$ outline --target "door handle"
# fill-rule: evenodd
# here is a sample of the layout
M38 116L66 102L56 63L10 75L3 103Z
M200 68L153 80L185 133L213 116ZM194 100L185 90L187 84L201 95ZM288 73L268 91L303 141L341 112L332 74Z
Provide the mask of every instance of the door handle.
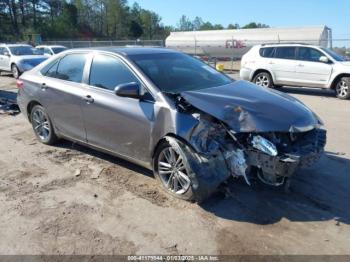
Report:
M45 84L47 83L42 83L41 85L41 89L44 91L49 87Z
M298 64L298 67L304 67L304 65L302 64Z
M270 65L276 64L273 62L269 62Z
M81 99L83 100L88 104L95 102L94 101L94 99L89 95L86 96Z

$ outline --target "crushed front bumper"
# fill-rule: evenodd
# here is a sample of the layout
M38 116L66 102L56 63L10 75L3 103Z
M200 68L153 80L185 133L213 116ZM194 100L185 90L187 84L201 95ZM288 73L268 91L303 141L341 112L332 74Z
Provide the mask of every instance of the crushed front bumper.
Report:
M326 142L326 130L320 129L315 129L310 131L301 139L292 145L288 150L288 152L283 152L276 156L271 156L256 150L250 149L246 151L247 157L246 161L248 166L252 166L256 167L265 173L269 174L273 174L280 176L289 177L294 174L297 169L309 166L315 163L321 156L324 150Z

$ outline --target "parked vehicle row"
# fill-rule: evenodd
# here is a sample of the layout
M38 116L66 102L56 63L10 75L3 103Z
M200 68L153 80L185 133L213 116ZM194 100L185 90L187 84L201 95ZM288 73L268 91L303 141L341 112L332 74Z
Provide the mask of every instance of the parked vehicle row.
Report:
M11 72L16 79L24 72L29 70L33 68L45 60L50 56L61 52L68 49L62 46L39 46L35 48L30 45L22 44L0 44L0 71Z
M166 191L177 198L199 202L207 197L232 176L242 178L249 184L256 178L269 185L280 186L300 168L310 165L320 157L324 149L326 141L326 132L322 127L322 122L316 114L295 98L272 89L262 88L245 81L235 81L195 58L175 51L161 48L95 48L91 49L69 50L52 57L32 70L23 74L17 84L19 89L17 99L21 111L31 123L37 139L45 144L53 144L60 138L65 138L120 157L151 169Z
M317 46L302 44L269 44L254 46L250 51L243 56L241 63L240 77L245 80L254 82L255 84L266 87L291 86L309 87L326 88L335 90L337 97L341 99L350 99L350 61L346 61L345 59L329 49Z

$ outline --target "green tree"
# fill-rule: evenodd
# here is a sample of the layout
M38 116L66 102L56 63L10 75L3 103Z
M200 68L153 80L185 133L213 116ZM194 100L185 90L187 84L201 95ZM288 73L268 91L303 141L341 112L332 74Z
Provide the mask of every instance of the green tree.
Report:
M182 16L179 21L178 26L177 25L178 30L183 31L192 31L194 30L194 26L192 22L187 16L183 15Z
M242 27L243 29L247 29L260 28L269 28L269 26L268 25L259 23L252 22Z
M239 24L235 23L237 24L229 24L227 28L228 29L239 29L240 28Z
M137 22L135 21L131 21L130 28L130 35L134 38L138 38L142 36L143 32L142 26Z

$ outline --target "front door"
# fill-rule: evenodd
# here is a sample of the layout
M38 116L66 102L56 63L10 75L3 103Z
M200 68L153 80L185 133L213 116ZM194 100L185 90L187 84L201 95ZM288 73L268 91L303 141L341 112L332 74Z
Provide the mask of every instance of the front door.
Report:
M154 120L154 102L152 98L144 99L137 99L117 96L114 92L115 87L121 84L136 82L142 84L129 67L117 57L106 55L95 55L92 62L91 66L89 82L89 90L86 91L85 97L88 98L82 107L87 136L88 143L119 154L125 156L148 162L150 157L151 131Z
M307 47L299 47L298 50L296 69L296 79L300 84L300 85L312 87L327 87L330 77L332 73L332 64L328 63L320 62L320 57L326 55L321 52L313 48Z
M0 69L8 71L10 71L10 58L8 50L4 47L0 47ZM5 55L6 52L9 55Z

